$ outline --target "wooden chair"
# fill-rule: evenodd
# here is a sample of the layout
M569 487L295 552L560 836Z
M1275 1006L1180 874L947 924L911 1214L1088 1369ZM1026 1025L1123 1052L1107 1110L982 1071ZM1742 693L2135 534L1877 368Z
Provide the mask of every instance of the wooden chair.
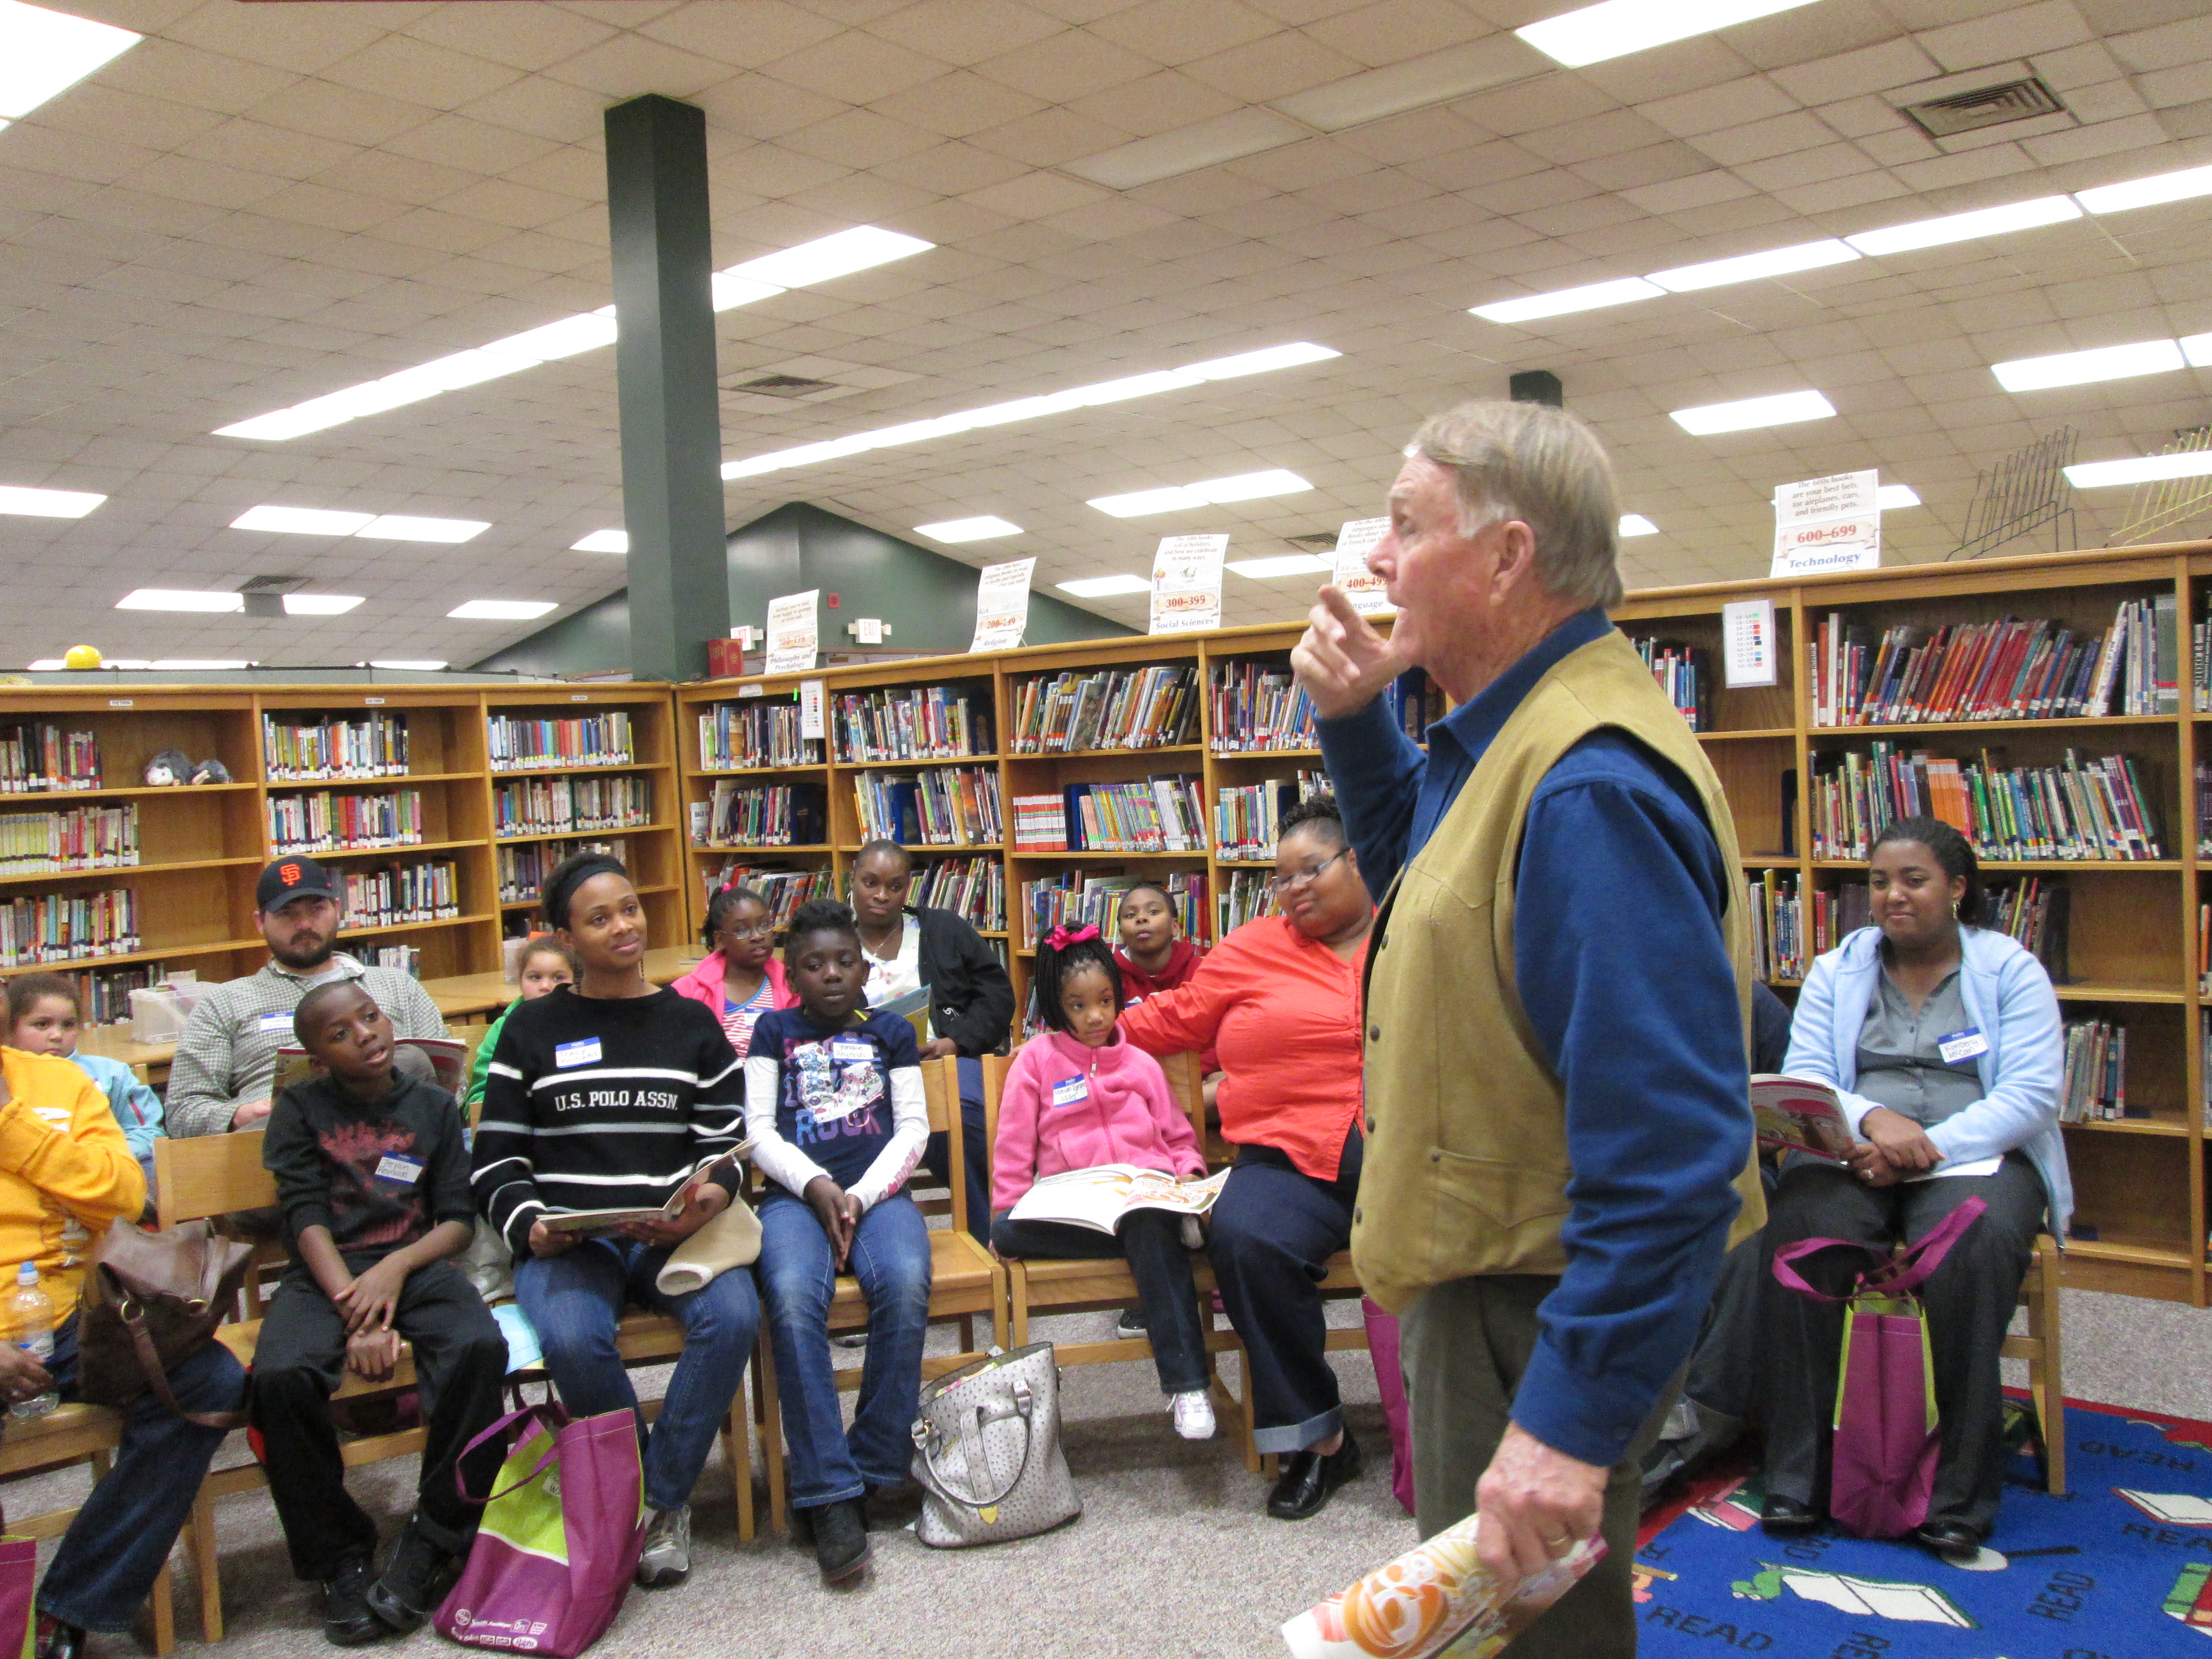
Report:
M2062 1378L2062 1339L2060 1310L2061 1254L2057 1241L2046 1232L2037 1237L2034 1255L2021 1285L2021 1304L2027 1310L2027 1332L2006 1337L1999 1351L2002 1358L2025 1360L2028 1366L2029 1386L2044 1443L2046 1484L2051 1494L2063 1497L2067 1492L2065 1406Z
M158 1210L166 1224L268 1206L276 1200L273 1179L261 1164L263 1133L252 1131L156 1142ZM212 1504L216 1498L266 1486L265 1474L257 1462L210 1471L197 1500L189 1531L200 1585L202 1626L208 1642L218 1641L223 1632ZM667 1364L680 1357L683 1329L674 1319L655 1313L631 1310L617 1322L617 1349L628 1365ZM738 1506L740 1539L750 1541L757 1531L750 1445L744 1419L741 1391L725 1421L722 1437ZM353 1439L342 1445L343 1461L349 1468L419 1453L425 1443L425 1430L416 1427ZM243 1364L251 1367L260 1327L258 1275L248 1275L247 1316L218 1327L217 1336ZM372 1383L348 1372L331 1398L339 1401L396 1395L416 1389L411 1353L404 1347L393 1374L386 1382ZM542 1369L509 1373L510 1382L548 1381ZM657 1415L659 1401L642 1402L648 1419ZM263 1245L258 1253L265 1261L273 1247Z
M950 1058L922 1063L930 1131L948 1134L951 1199L949 1227L931 1229L932 1282L928 1316L930 1323L960 1322L962 1352L924 1357L921 1370L925 1379L945 1374L986 1356L975 1347L975 1322L978 1315L989 1317L994 1346L1005 1346L1006 1270L968 1231L964 1170L964 1147L957 1060ZM787 1530L787 1487L772 1345L764 1315L757 1349L757 1413L769 1486L771 1527L779 1531ZM856 1279L842 1274L836 1279L827 1323L831 1334L866 1328L867 1308ZM862 1368L849 1365L836 1370L840 1390L857 1389Z

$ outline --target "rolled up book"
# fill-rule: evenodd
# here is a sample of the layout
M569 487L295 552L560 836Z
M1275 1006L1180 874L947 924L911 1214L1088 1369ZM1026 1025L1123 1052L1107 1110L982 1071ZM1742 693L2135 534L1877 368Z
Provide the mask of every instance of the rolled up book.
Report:
M1293 1659L1427 1659L1449 1654L1454 1659L1492 1659L1589 1571L1607 1553L1603 1538L1595 1534L1534 1575L1517 1580L1500 1579L1481 1565L1476 1554L1477 1516L1471 1515L1284 1625L1281 1631Z

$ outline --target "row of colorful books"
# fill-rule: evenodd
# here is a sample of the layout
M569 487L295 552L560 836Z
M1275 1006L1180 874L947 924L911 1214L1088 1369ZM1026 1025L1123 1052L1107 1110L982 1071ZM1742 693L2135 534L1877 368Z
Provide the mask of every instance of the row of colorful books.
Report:
M369 848L416 844L425 840L423 799L421 791L410 789L360 794L325 791L267 798L268 835L273 854L279 854Z
M1765 981L1802 980L1809 962L1802 896L1797 876L1769 869L1747 876L1747 915L1752 926L1754 973Z
M653 820L652 785L648 776L588 777L523 780L498 785L495 792L495 834L501 836L647 827Z
M565 859L584 852L623 857L623 844L615 842L581 839L532 842L495 848L498 886L501 903L533 903L538 902L544 878Z
M1118 944L1119 907L1123 895L1140 882L1163 882L1184 933L1203 950L1217 937L1206 904L1208 879L1205 872L1180 872L1160 877L1116 870L1086 872L1077 868L1023 882L1020 891L1024 948L1031 949L1055 927L1096 926L1109 944Z
M981 933L997 933L1006 931L1006 890L1003 861L986 855L925 860L916 866L909 892L910 902L917 906L950 910L958 915Z
M138 804L134 801L107 806L88 805L52 811L0 813L0 874L131 866L140 863Z
M422 953L420 946L404 945L384 945L350 950L349 953L353 955L365 965L396 969L418 979L422 977Z
M137 989L149 989L167 977L169 972L160 963L102 969L88 969L64 974L74 988L84 1023L88 1025L125 1024L132 1018L129 993Z
M1823 726L2172 714L2179 711L2174 596L2169 593L2119 603L2112 625L2101 631L2078 632L2060 621L2005 619L1928 628L1899 623L1879 635L1841 612L1831 612L1808 642L1815 726Z
M1199 774L1182 774L1119 782L1071 785L1055 793L1016 797L1016 850L1023 852L1205 852L1207 846L1201 780Z
M2117 755L2084 762L2069 748L2061 765L2007 769L1997 752L1984 750L1978 763L1899 748L1878 738L1865 756L1854 752L1816 757L1811 805L1815 858L1863 859L1881 826L1910 816L1934 816L1961 830L1984 859L2143 861L2165 857L2138 761Z
M948 686L936 686L901 691L890 690L840 694L834 702L833 715L839 760L848 763L956 758L992 754L991 718L974 693Z
M1133 670L1036 676L1017 682L1012 691L1012 754L1070 753L1100 749L1143 749L1186 744L1195 741L1198 707L1195 667L1158 665Z
M458 865L449 860L433 860L365 870L348 869L338 874L342 927L357 928L419 923L453 919L462 915Z
M2064 1123L2120 1120L2133 1115L2148 1115L2148 1112L2130 1113L2127 1093L2127 1028L2124 1023L2095 1019L2067 1023L2064 1031L2058 1117Z
M1005 832L998 775L994 768L928 768L914 774L870 771L853 779L856 811L862 839L890 839L909 846L997 846L1004 842Z
M748 845L770 846L819 845L826 841L825 793L820 784L742 786L727 778L717 780L709 800L691 803L690 831L694 846Z
M1244 753L1316 748L1318 744L1314 705L1287 665L1273 665L1253 659L1215 666L1208 670L1209 742L1216 753Z
M801 905L817 898L839 898L835 874L829 867L799 870L732 862L704 874L705 892L708 898L725 886L744 887L760 894L770 914L771 925L781 933Z
M699 717L701 766L705 770L755 769L820 763L823 757L822 739L802 737L802 710L795 702L771 702L764 698L716 704Z
M1291 806L1313 797L1331 793L1328 774L1317 769L1299 769L1293 778L1273 778L1249 786L1223 786L1218 789L1215 818L1215 845L1218 857L1224 860L1266 862L1273 860L1282 817Z
M140 949L137 898L127 888L99 891L21 896L0 902L0 968L21 968L129 954Z
M1222 938L1250 921L1273 913L1275 906L1269 873L1257 870L1240 869L1230 871L1217 896L1216 934Z
M2014 938L2039 960L2055 984L2069 982L2070 894L2064 877L2038 876L2025 877L2012 884L1991 884L1984 889L1984 914L1980 927Z
M26 721L0 726L0 793L21 793L98 788L102 781L100 755L96 734L90 732L68 732L48 722Z
M1706 650L1676 641L1650 638L1634 638L1632 643L1663 693L1686 720L1693 732L1704 732L1711 727L1710 697L1711 685L1710 654Z
M265 777L270 782L372 778L405 775L410 767L408 725L404 714L373 709L359 719L329 717L310 724L281 722L272 715L264 714L264 759Z
M495 772L586 766L626 765L635 761L635 723L629 712L620 709L562 719L540 719L515 715L491 715L488 720L489 768Z

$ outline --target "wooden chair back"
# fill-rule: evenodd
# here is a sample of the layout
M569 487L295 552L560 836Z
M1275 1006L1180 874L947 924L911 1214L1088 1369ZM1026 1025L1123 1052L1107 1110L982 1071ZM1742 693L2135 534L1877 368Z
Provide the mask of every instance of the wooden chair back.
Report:
M185 1138L161 1137L155 1141L156 1210L164 1225L269 1206L277 1200L274 1180L262 1164L263 1132L241 1131Z
M947 1057L922 1062L921 1070L930 1133L947 1134L947 1184L950 1189L950 1213L953 1229L964 1234L968 1230L968 1208L965 1176L963 1123L961 1107L957 1059Z

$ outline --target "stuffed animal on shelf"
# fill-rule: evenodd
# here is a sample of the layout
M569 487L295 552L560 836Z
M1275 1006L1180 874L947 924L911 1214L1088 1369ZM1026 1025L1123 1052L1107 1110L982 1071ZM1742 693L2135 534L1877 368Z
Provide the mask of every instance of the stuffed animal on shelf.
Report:
M178 749L169 748L157 752L147 761L143 770L143 781L149 787L184 786L191 775L192 767L188 755Z
M190 781L191 785L223 784L233 781L225 765L218 759L211 757L201 762L191 770Z

